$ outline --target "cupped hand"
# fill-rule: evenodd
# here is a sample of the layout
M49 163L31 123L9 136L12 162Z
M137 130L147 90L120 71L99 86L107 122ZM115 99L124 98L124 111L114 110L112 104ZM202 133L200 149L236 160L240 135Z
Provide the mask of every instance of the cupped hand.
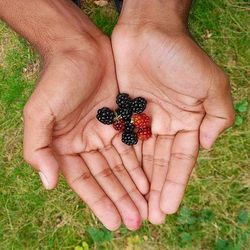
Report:
M210 148L221 132L233 124L234 114L228 79L224 73L191 38L186 30L170 32L168 25L155 25L151 22L146 22L146 15L142 26L138 22L133 23L133 19L126 19L121 16L112 36L112 43L120 92L126 92L133 96L142 96L148 100L148 106L146 111L152 118L152 138L141 145L143 167L151 184L149 196L149 220L156 224L164 222L165 214L170 214L176 212L181 202L190 175L197 159L200 144L205 148Z
M59 170L61 170L71 188L83 199L107 228L113 230L120 226L121 219L130 230L138 229L142 219L147 218L147 204L140 192L147 192L148 186L147 180L138 162L135 152L130 150L120 142L119 136L112 127L101 124L96 118L96 111L103 106L114 108L114 101L118 91L114 68L113 57L109 39L101 35L95 39L90 36L82 41L81 49L67 50L47 58L38 84L27 104L24 111L24 157L34 168L38 170L41 178L46 188L50 189L56 187Z

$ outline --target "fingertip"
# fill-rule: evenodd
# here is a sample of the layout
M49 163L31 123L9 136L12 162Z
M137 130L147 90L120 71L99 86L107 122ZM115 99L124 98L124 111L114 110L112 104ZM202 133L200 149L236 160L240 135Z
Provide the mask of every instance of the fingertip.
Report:
M146 178L146 177L142 179L141 179L140 183L138 185L138 187L137 187L142 195L146 195L149 191L149 184Z
M184 186L178 184L173 182L166 182L162 192L161 194L160 203L160 207L161 211L165 214L173 214L177 212L183 198L185 190Z
M54 189L57 185L57 178L55 179L54 177L52 178L47 177L47 175L40 171L38 174L39 174L41 180L43 185L46 190L50 190Z
M106 224L102 224L110 231L115 231L119 229L121 225L121 220L119 216L119 218L117 217L114 221L110 220L110 222L107 222Z
M211 138L206 135L201 135L200 138L200 144L202 147L203 148L207 150L213 149L212 148L215 140L211 140Z
M149 207L149 213L148 218L149 222L155 225L159 225L164 223L166 215L160 210L159 201L160 203L160 192L158 192L151 190L151 192L149 196L149 203L148 201Z
M165 221L166 216L165 215L163 216L150 216L148 219L151 224L156 225L160 225L164 223Z
M162 204L161 202L160 207L161 211L164 213L169 215L174 214L178 211L179 205L174 205L170 203L164 203Z
M142 219L138 213L138 216L134 216L125 218L124 223L127 228L132 231L135 231L139 229L142 223Z

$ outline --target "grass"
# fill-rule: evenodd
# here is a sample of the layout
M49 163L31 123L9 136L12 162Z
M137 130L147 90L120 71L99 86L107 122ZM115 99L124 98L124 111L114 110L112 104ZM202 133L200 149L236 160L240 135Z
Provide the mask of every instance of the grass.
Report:
M235 103L238 116L236 125L225 133L217 142L214 148L210 151L201 151L196 170L193 175L180 210L176 215L168 216L165 224L160 226L154 226L147 223L137 232L130 232L124 228L112 233L104 230L90 211L62 180L56 190L48 192L42 188L37 175L24 162L22 158L22 109L33 89L39 70L39 58L26 42L12 31L4 24L0 22L0 184L0 249L80 249L114 249L129 250L152 249L199 249L234 250L249 249L250 241L249 214L249 164L250 139L248 102L250 89L248 81L250 73L250 45L249 15L248 11L250 7L248 0L220 0L216 1L195 1L190 20L190 26L194 37L199 43L230 76ZM97 8L88 0L84 7L88 14L104 32L110 35L117 19L117 15L110 5L105 8Z

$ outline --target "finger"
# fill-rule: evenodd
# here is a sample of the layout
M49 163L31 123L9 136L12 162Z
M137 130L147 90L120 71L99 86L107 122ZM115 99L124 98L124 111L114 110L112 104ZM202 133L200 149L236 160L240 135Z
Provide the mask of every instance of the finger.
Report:
M142 166L142 141L137 141L139 142L135 145L134 146L134 150L138 161L140 166Z
M134 182L138 189L142 194L146 194L148 192L149 188L148 182L146 177L138 161L133 147L127 145L122 142L120 136L116 136L113 140L113 142L112 142L114 146L118 152L122 160L123 164L127 170L130 176Z
M38 171L43 184L46 189L53 189L57 185L58 177L58 163L50 147L53 127L54 123L54 117L50 110L45 107L43 102L41 105L35 104L35 102L30 101L26 105L24 111L24 159Z
M108 164L111 168L114 174L125 189L128 193L130 197L135 204L139 211L143 220L147 219L147 203L143 196L142 195L138 190L136 186L132 180L124 166L118 153L113 146L108 146L99 151L103 154L102 155L106 158Z
M103 224L107 228L110 230L115 230L120 226L121 222L121 218L115 206L105 193L97 183L91 174L89 170L84 162L80 156L63 156L59 158L60 160L61 169L69 185L91 209L93 212Z
M198 135L198 131L191 131L187 132L179 132L176 136L173 143L168 171L161 195L160 200L160 207L163 212L167 214L171 214L177 211L183 197L185 190L187 184L193 168L197 159L199 147Z
M132 201L129 195L114 175L111 169L108 165L106 160L100 153L96 151L91 151L93 152L81 154L90 171L96 180L103 189L108 196L114 203L118 210L121 216L126 227L132 230L135 230L139 228L141 223L141 218L138 210L135 205Z
M149 197L149 221L154 224L160 224L164 222L165 218L165 214L161 211L160 206L160 195L165 182L169 164L171 151L172 146L174 137L173 135L159 135L156 140L155 147L154 159L153 170L151 185Z
M149 182L150 184L151 182L151 181L153 170L153 162L155 146L156 138L157 137L153 136L151 138L143 142L142 151L142 163L143 169L146 175Z
M221 79L220 86L215 86L210 88L207 98L204 102L204 107L206 114L201 125L200 130L200 140L201 146L207 149L211 148L213 144L217 138L222 132L233 124L235 115L233 105L229 82L223 72Z

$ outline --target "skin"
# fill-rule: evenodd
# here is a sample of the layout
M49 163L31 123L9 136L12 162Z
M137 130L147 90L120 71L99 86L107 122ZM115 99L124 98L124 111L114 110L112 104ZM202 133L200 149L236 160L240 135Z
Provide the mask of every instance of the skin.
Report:
M187 182L196 161L200 144L205 148L210 148L220 133L232 124L234 116L228 80L223 72L199 47L190 37L187 27L187 19L191 1L154 0L149 3L141 0L125 0L121 16L112 37L112 51L109 39L102 34L71 2L66 0L56 1L45 0L23 1L1 0L0 5L0 17L35 46L44 59L44 66L36 88L24 109L24 158L38 171L45 188L50 189L56 186L60 170L71 187L89 206L104 225L110 230L114 230L120 226L121 221L131 230L139 229L142 219L148 218L154 224L163 223L166 214L174 213L178 208L184 193ZM149 102L146 112L152 117L153 138L134 147L129 147L121 143L119 137L111 127L102 125L95 119L96 111L103 106L115 107L114 99L118 92L113 56L113 51L120 92L126 92L134 96L144 96ZM151 183L148 197L149 215L146 201L142 195L148 192L148 179ZM147 179L140 167L142 163Z
M116 230L122 221L128 229L137 230L142 220L147 218L147 204L142 194L148 193L148 182L140 166L135 152L121 143L119 137L113 128L99 123L95 117L98 109L104 106L115 108L114 100L118 92L110 40L105 36L69 1L59 1L39 0L31 1L26 0L22 1L0 1L0 17L12 26L18 32L28 39L38 50L44 59L44 66L35 90L26 105L24 111L24 159L37 170L46 189L52 189L57 185L59 170L63 173L69 185L89 206L104 225L111 230Z
M164 1L156 0L147 2L140 0L125 0L121 15L112 36L112 43L120 92L127 92L132 96L143 96L149 101L145 112L151 116L153 137L139 146L142 156L143 168L151 184L148 196L149 215L148 220L154 224L164 223L165 215L175 213L181 202L190 176L196 162L200 145L206 149L211 148L214 142L221 132L232 125L234 121L234 113L228 78L225 74L193 40L189 33L187 25L188 13L190 9L191 1L184 0L180 1Z

